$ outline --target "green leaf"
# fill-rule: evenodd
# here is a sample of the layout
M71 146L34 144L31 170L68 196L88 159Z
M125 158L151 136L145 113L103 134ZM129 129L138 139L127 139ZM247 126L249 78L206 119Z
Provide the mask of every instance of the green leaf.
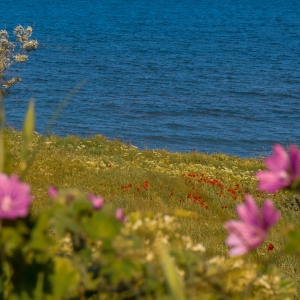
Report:
M111 217L106 215L103 211L98 211L93 213L92 217L86 219L82 222L82 226L84 230L93 240L104 239L112 240L115 236L119 234L122 224L114 218Z
M286 246L285 251L287 254L293 254L300 250L300 230L298 229L293 229L295 230L290 230L288 233L288 241Z
M60 236L64 234L67 231L74 233L76 233L80 232L81 228L80 224L76 222L72 216L70 216L63 212L57 212L57 214L55 214L55 229L57 232L58 236Z
M162 245L158 246L160 254L160 259L164 274L172 296L172 299L177 300L182 300L186 299L184 294L183 287L182 282L181 284L178 274L177 276L176 268L175 264L168 252L166 248Z
M23 134L23 143L21 153L21 155L20 176L22 177L27 168L27 160L29 151L29 147L32 137L35 124L34 115L34 102L32 99L29 104L29 105L25 119L22 132Z
M36 223L34 228L31 230L31 234L29 243L25 246L23 248L23 252L25 253L33 250L34 251L39 251L46 254L48 249L53 245L55 244L55 241L53 237L49 236L48 232L49 226L49 221L50 213L48 212L44 212L39 215L39 216Z
M107 268L104 268L103 272L110 275L110 280L111 280L113 284L117 284L127 279L128 281L133 275L134 267L135 267L134 263L129 260L125 260L123 261L114 259Z
M44 278L44 274L43 272L39 272L38 276L37 281L36 287L33 293L34 297L34 299L42 299L44 298L43 295L44 294L43 291Z
M55 260L55 271L54 275L51 276L51 280L53 289L53 299L60 299L66 296L67 293L72 293L76 292L77 287L80 278L78 273L76 269L74 269L69 259L63 258L58 258L58 256Z
M70 205L70 209L72 210L72 214L75 216L80 218L82 216L88 214L92 211L92 206L90 202L91 201L87 201L86 197L78 197L72 201Z
M5 251L6 255L10 256L13 254L14 250L18 248L22 245L23 241L24 240L22 235L18 230L18 229L8 226L6 227L6 226L1 228L1 243Z

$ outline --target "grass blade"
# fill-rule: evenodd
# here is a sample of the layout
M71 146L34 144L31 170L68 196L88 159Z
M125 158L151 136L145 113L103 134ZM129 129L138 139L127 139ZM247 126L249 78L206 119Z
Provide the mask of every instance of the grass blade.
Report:
M20 174L20 177L22 177L27 168L27 160L29 152L29 148L32 137L35 124L34 103L32 99L29 104L28 108L24 122L22 133L23 141L21 152Z
M0 173L3 173L4 171L4 159L5 155L4 142L4 122L5 124L4 111L3 98L0 92Z
M177 300L186 300L182 286L182 283L181 283L177 274L175 264L171 257L170 256L166 248L162 245L159 246L159 247L161 263L165 277L167 281L172 297L172 299Z

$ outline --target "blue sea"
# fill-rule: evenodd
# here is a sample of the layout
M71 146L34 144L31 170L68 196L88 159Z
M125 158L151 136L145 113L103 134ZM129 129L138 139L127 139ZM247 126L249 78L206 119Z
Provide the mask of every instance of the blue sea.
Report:
M219 152L242 157L255 157L269 155L275 143L300 145L300 9L299 0L228 0L224 1L214 0L62 0L1 0L0 29L6 28L12 34L14 26L20 25L34 27L33 38L38 40L40 47L36 52L31 54L27 63L16 65L7 72L7 77L19 74L22 78L22 83L12 89L5 102L7 124L20 129L30 98L35 98L36 118L36 131L43 134L45 126L60 103L76 86L85 80L85 85L71 99L51 128L51 132L59 136L70 134L87 137L89 132L103 135L110 139L117 138L125 142L130 142L141 149L165 149L175 152L189 152L195 150L199 152L212 153Z

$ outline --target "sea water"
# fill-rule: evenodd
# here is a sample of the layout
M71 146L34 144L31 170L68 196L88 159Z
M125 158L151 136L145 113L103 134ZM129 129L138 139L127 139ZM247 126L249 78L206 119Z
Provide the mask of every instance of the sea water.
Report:
M33 37L39 41L39 49L30 55L25 65L16 64L6 72L7 78L20 74L23 82L13 88L5 101L7 124L20 130L30 97L35 99L36 117L36 131L43 133L50 118L63 99L79 84L85 80L85 85L73 95L64 109L51 128L51 132L59 136L74 134L85 137L98 133L112 139L117 138L141 148L160 149L184 152L194 151L210 153L220 152L243 157L255 157L269 154L276 142L286 146L291 143L300 144L300 6L298 1L260 0L228 0L224 1L202 0L170 0L166 1L156 0L38 0L1 0L0 29L6 28L12 34L14 26L20 25L33 27Z

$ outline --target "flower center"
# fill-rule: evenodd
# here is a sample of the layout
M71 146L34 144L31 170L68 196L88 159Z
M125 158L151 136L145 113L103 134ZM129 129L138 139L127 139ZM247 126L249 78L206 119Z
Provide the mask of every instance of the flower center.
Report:
M290 177L289 173L286 171L282 171L278 173L279 176L282 181L287 181Z
M11 197L10 197L6 195L2 200L1 203L1 210L7 212L11 210L12 205L12 201Z

